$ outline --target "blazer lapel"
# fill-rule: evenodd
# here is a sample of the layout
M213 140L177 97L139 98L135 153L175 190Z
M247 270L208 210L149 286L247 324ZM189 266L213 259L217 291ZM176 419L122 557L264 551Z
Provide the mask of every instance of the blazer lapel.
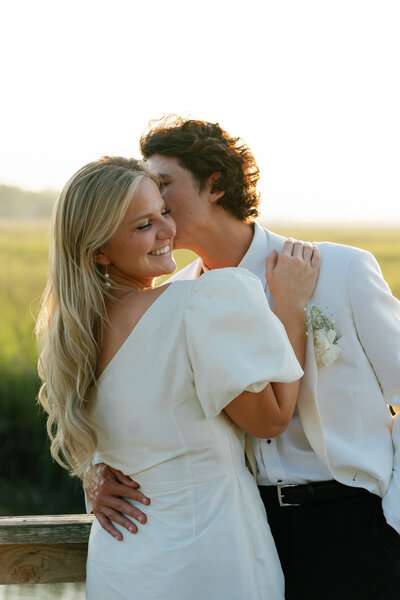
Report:
M317 401L317 366L315 356L314 344L312 335L307 335L306 345L304 374L300 384L297 406L299 414L305 434L310 444L314 451L320 458L328 469L330 469L324 438L323 428Z

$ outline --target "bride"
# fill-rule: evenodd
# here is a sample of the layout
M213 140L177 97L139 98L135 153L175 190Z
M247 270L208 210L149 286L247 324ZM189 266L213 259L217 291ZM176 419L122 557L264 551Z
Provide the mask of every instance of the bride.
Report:
M83 167L67 183L59 197L54 214L50 260L50 274L38 320L39 372L43 382L38 398L48 413L48 428L53 458L85 481L94 456L136 480L144 493L151 496L146 526L120 542L108 535L95 520L89 540L86 593L88 599L195 600L284 599L284 583L280 564L256 484L246 466L244 452L244 431L259 437L277 436L287 427L295 406L304 357L304 307L314 288L319 268L319 251L304 247L301 259L292 257L291 241L287 243L279 259L274 253L267 258L266 273L275 302L274 315L268 307L260 280L244 269L228 268L206 272L198 279L154 287L155 277L175 271L172 250L176 226L160 195L156 177L140 161L108 156Z

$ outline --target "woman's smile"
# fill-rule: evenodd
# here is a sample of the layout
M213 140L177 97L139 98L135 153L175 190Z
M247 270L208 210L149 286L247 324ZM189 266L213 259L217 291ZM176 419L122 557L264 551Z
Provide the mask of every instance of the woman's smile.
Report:
M168 253L169 255L171 252L171 246L169 245L163 247L150 252L149 254L153 256L163 255Z

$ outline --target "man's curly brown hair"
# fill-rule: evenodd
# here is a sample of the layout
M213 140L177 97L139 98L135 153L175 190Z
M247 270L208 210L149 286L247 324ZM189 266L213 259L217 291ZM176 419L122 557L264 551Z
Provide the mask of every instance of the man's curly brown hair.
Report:
M217 201L219 205L230 212L242 221L249 222L254 220L259 214L258 208L260 201L260 195L256 188L259 177L259 170L252 154L247 146L237 137L232 137L217 124L196 120L185 120L180 117L170 116L155 122L151 122L149 130L144 133L140 140L140 147L143 157L147 159L156 154L176 158L181 166L191 172L198 183L200 191L204 189L207 181L211 175L217 172L221 173L220 177L214 182L212 192L225 191L224 195Z

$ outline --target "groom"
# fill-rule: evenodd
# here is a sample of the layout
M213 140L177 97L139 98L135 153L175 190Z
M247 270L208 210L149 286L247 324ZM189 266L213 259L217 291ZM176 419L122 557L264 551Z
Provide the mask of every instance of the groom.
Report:
M392 419L387 405L400 405L400 302L393 297L374 258L365 251L335 244L321 243L321 268L312 303L314 307L308 321L316 330L321 319L333 333L311 332L307 339L305 372L295 413L287 430L275 439L248 439L248 461L258 482L285 575L287 600L400 599L400 418ZM162 194L177 223L175 247L193 250L200 258L177 274L174 279L197 278L204 270L240 265L258 275L265 286L265 259L272 248L281 249L284 239L254 223L259 200L257 191L258 169L249 149L213 123L176 119L161 122L141 138L141 150L150 167L160 174ZM145 524L146 518L137 505L150 502L129 478L101 463L95 467L93 483L89 493L95 515L107 531L122 539L111 521L135 532L136 527L127 517L132 517ZM136 507L126 502L124 497L136 500Z

